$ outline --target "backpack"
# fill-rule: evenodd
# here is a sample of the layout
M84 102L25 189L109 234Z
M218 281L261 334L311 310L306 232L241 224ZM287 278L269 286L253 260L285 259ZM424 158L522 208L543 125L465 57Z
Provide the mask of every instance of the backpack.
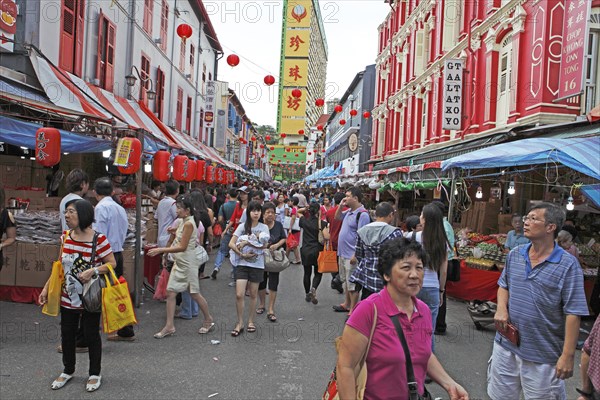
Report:
M372 219L370 214L368 210L364 210L366 211L362 211L356 214L356 224L358 228L359 221L362 214L365 213L369 216L369 223L373 222L373 219Z

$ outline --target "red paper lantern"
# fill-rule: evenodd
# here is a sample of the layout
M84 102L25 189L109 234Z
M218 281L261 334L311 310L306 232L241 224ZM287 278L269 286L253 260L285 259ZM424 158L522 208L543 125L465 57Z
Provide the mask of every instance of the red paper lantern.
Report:
M326 149L324 149L323 148L322 153L325 153L326 151Z
M264 83L268 86L270 86L274 84L275 82L275 77L271 75L266 75L264 78Z
M346 120L345 119L341 119L339 122L339 124L343 126L344 125L346 124Z
M272 146L271 145L270 150L274 151L272 150L275 150L275 148L276 147Z
M287 158L287 154L283 154L283 158Z
M252 141L256 141L258 139L254 136L252 136L251 139Z
M210 184L214 183L215 175L214 167L209 165L209 166L206 167L206 175L205 173L206 181L209 185Z
M357 110L353 109L351 109L349 113L352 116L356 116L358 114Z
M171 155L170 153L164 150L159 150L154 154L152 167L153 173L153 179L163 182L167 181L169 178L169 162Z
M295 157L299 157L299 154L297 153L295 153Z
M265 145L264 147L264 144L260 144L259 148L260 147L262 149L264 149Z
M271 140L271 136L270 135L266 135L265 138L265 140L270 141Z
M343 109L342 105L339 104L334 107L334 111L339 113L339 111L340 113Z
M317 130L322 131L323 131L324 128L323 125L317 125Z
M307 155L310 155L308 156L312 155L312 152L308 152Z
M186 156L182 155L178 155L174 157L173 166L173 178L178 181L191 182L190 175L195 178L195 170L191 172L191 160Z
M196 163L196 173L195 180L198 181L202 181L205 179L205 175L206 163L204 160L197 160Z
M303 153L306 151L303 149L301 149L300 152Z
M229 66L234 67L238 65L240 61L240 57L235 54L230 54L227 58L226 60Z
M302 91L299 89L293 89L291 93L293 97L298 98L300 98L302 95Z
M216 168L215 173L215 181L220 184L224 184L225 182L225 178L224 169L222 168Z
M61 138L59 130L54 128L39 128L36 133L36 140L35 157L37 162L45 167L50 167L59 163L61 158ZM139 167L139 161L138 163L138 169Z
M188 38L192 36L193 31L191 26L187 24L183 23L178 26L176 31L178 35L183 41L185 43L187 39Z
M371 113L369 111L365 111L363 114L364 119L365 118L369 118L371 117Z
M126 175L131 174L137 173L140 167L142 154L142 149L141 142L137 138L127 137L122 139L123 143L123 146L128 146L130 150L129 151L129 155L127 161L127 166L123 167L119 166L118 169L121 173Z
M320 98L315 100L315 104L317 107L321 107L325 104L324 99Z
M298 134L300 135L304 135L305 131L303 129L299 129L301 130L298 130Z
M285 138L286 137L286 133L281 133L280 136L281 138Z

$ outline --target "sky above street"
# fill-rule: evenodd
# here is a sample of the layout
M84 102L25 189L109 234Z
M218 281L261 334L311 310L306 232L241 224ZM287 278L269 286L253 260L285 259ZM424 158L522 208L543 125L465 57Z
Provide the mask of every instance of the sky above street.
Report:
M264 76L268 74L275 76L278 82L281 42L283 1L226 1L205 1L204 3L225 54L219 63L218 80L229 82L229 87L235 91L240 99L250 120L260 125L276 125L278 94L277 84L269 88L263 82ZM321 0L320 5L328 46L328 62L325 99L327 100L342 96L356 74L375 61L378 43L377 27L383 22L389 11L389 5L382 0ZM228 54L236 53L240 58L240 64L236 67L230 67L225 60Z

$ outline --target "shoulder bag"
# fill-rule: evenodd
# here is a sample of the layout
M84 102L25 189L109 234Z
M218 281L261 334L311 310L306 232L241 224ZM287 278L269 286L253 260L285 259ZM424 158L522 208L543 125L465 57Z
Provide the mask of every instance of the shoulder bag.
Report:
M206 251L203 246L199 245L197 245L195 249L195 253L197 261L199 265L203 265L209 261L209 257L207 252Z
M377 308L374 304L374 313L373 324L371 328L368 344L365 352L359 363L356 367L354 372L355 372L356 387L355 391L357 400L363 400L367 379L367 370L366 359L369 352L373 336L376 326L378 313ZM336 366L332 373L326 389L322 397L322 400L340 400L337 381ZM336 337L336 350L337 352L341 343L342 337Z
M97 276L83 285L83 293L81 297L84 307L86 311L96 313L101 312L102 306L102 288L106 287L105 281L99 276ZM98 232L95 232L93 239L92 250L90 261L90 268L93 268L96 254Z
M274 250L266 249L264 252L264 257L265 271L277 273L282 271L289 267L290 262L286 255L286 251L282 248Z
M425 387L422 395L418 393L418 384L416 381L414 374L413 366L410 353L403 331L402 327L397 317L390 317L394 325L399 338L402 345L405 356L406 362L406 369L407 381L409 392L409 400L433 400L430 394Z

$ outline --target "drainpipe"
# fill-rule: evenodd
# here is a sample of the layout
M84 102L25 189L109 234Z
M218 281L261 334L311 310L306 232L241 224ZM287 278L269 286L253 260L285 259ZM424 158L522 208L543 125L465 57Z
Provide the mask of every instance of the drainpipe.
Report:
M177 0L175 0L174 3L173 13L174 17L172 29L171 53L170 62L170 69L169 92L168 100L169 106L167 126L168 124L170 126L172 115L173 100L172 102L173 94L173 80L174 72L173 74L174 64L174 55L175 39L176 23L177 17L176 13L177 7Z
M126 73L128 74L131 69L133 65L133 57L134 41L135 31L134 33L135 25L135 11L136 9L135 4L135 0L129 0L129 24L127 34L126 66ZM126 91L125 95L127 99L131 89L126 85Z
M465 96L465 89L463 86L463 99L464 105L468 108L467 113L463 118L463 120L467 120L467 125L463 127L461 134L461 140L463 140L465 136L466 130L472 125L473 111L473 106L472 99L470 94L473 92L474 76L475 72L473 69L474 56L474 52L471 47L472 29L472 25L469 20L467 28L467 43L466 50L470 57L468 61L469 68L464 70L464 74L467 74L469 77L469 85L467 88L469 94L469 98Z
M202 49L202 41L203 23L204 22L200 21L200 27L198 36L197 49L196 62L195 69L196 69L195 73L196 75L194 88L195 88L196 107L194 107L195 111L196 121L195 120L196 131L198 132L198 136L197 140L202 142L202 133L199 129L202 123L200 119L202 116L199 110L198 104L199 92L198 88L200 83L199 79ZM190 131L190 135L192 136Z

